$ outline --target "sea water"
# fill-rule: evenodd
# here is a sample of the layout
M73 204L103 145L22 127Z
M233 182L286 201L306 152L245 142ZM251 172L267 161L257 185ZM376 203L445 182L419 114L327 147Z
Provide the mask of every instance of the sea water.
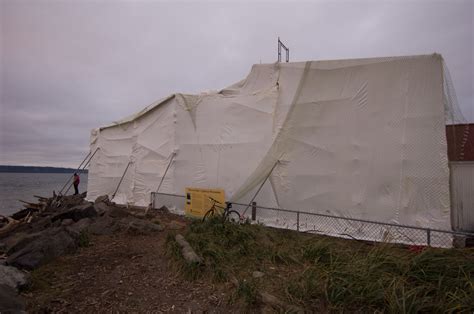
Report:
M36 195L46 197L52 197L55 190L57 194L72 175L71 173L0 173L0 215L8 215L24 208L19 200L37 202L37 199L32 195ZM81 193L86 190L87 182L87 174L80 174L80 179L79 192ZM74 194L74 189L72 186L69 190L68 194Z

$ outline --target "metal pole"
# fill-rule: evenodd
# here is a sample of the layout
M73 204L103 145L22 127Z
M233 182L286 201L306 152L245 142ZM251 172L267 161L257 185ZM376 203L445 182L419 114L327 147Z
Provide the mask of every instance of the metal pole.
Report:
M61 195L63 191L66 187L71 179L73 178L73 175L71 175L66 182L59 192L59 195ZM91 154L90 150L84 159L80 164L76 170L76 172L77 172L89 156Z
M92 159L96 153L99 149L99 147L97 148L96 149L92 155L89 159L87 163L84 165L82 169L85 169L90 163Z
M430 229L426 229L427 233L427 242L428 246L431 246L431 231Z
M278 39L278 62L281 62L281 42L279 36Z
M99 149L100 148L96 148L96 149L92 155L88 160L84 166L80 169L78 167L78 170L83 170L86 168L96 153ZM68 187L64 194L65 196L68 193L73 184L73 182L71 182Z
M288 47L287 51L286 60L287 64L289 61L289 57L290 51Z
M162 178L156 191L157 194L159 190L169 169L171 164L174 159L174 158L176 155L176 153L173 153L170 160L164 173Z
M151 192L150 197L150 207L153 208L154 208L155 198L155 193Z
M242 215L245 215L246 212L252 203L255 199L258 194L263 187L263 186L273 171L276 166L279 162L279 160L277 160L273 166L263 182L262 183L253 197L250 202L247 206Z
M117 186L115 191L112 196L112 200L115 197L116 193L118 190L126 173L128 169L130 164L131 164L131 162L130 160L126 167L124 172Z

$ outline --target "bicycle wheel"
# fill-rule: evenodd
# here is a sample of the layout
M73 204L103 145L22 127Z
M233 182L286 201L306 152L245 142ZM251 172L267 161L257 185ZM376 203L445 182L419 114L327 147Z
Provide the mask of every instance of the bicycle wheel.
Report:
M235 223L239 223L240 221L241 216L240 216L239 212L238 212L234 210L229 210L231 211L228 211L225 217L225 220L231 222Z
M212 208L213 209L208 210L204 216L202 220L203 223L205 220L209 220L210 218L214 216L215 212L216 211Z

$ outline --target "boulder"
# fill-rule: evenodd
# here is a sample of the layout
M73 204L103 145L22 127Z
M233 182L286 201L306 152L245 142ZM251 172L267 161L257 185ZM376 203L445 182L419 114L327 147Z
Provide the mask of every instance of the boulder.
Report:
M175 237L176 242L181 246L181 252L184 259L190 264L198 264L202 263L202 259L197 255L191 246L185 239L181 234L177 234Z
M69 229L72 230L72 231L80 234L81 232L86 230L93 222L94 221L90 218L85 218L69 226Z
M114 219L107 216L103 216L101 217L100 217L95 221L87 227L87 231L92 234L97 235L109 235L119 231L122 230L122 226L118 223L118 221Z
M6 285L11 287L17 290L19 290L24 287L26 287L29 283L29 276L25 273L21 271L14 267L8 266L4 266L0 265L0 285Z
M23 248L40 237L42 232L36 232L31 234L23 233L16 233L9 237L5 239L4 239L7 246L7 255L10 255Z
M25 303L23 299L18 295L16 290L7 285L0 285L0 313L25 313Z
M103 195L98 197L97 197L95 201L94 200L94 204L103 203L109 203L110 201L108 195Z
M127 220L123 220L122 223L127 223L127 229L126 227L127 232L131 233L132 234L139 234L143 235L150 234L150 233L163 231L163 227L157 224L145 220L135 219L130 220L132 221Z
M106 213L110 211L112 207L111 207L107 204L103 202L99 202L94 204L94 208L98 214L99 216L103 216Z
M54 222L58 220L72 219L75 223L76 222L84 218L93 217L97 216L97 212L92 204L93 203L88 203L76 206L75 206L69 209L54 215L51 219Z
M7 264L23 269L32 270L48 262L57 257L75 250L78 245L78 234L69 231L63 227L43 231L37 238L20 248L14 247L9 251L15 252L7 257Z
M113 206L112 205L107 213L108 216L112 218L122 218L129 217L130 215L127 211L121 208L120 208Z
M171 221L166 225L167 229L173 230L177 230L184 229L186 226L186 224L178 221Z
M73 224L74 224L74 220L70 219L64 219L63 221L62 219L61 225L64 226L69 226Z

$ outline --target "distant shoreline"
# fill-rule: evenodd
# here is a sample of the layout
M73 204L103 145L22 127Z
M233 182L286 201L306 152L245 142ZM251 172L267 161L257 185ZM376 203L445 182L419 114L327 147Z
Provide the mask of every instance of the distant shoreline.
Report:
M72 173L76 172L81 173L88 173L88 170L79 170L71 168L55 167L51 167L29 166L18 166L0 165L0 173Z

